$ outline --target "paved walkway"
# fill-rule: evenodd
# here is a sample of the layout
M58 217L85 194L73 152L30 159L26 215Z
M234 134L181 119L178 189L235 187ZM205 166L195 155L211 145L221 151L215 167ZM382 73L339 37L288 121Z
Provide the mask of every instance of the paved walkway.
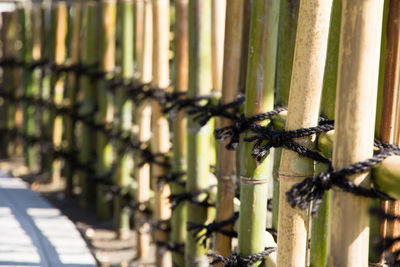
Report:
M37 267L92 267L96 266L95 261L84 241L72 222L66 217L62 215L60 211L52 206L45 200L36 193L30 190L28 185L19 178L12 178L0 172L0 266L9 266L18 267L22 266Z

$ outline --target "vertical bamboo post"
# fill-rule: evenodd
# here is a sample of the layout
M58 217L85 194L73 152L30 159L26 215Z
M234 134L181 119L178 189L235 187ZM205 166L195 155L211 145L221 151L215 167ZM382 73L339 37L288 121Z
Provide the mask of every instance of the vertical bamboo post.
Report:
M213 0L212 3L211 21L212 25L211 39L212 47L211 51L212 61L212 89L217 91L221 91L222 81L223 64L224 52L224 42L225 22L226 4L226 0Z
M272 110L274 106L274 92L278 35L279 1L269 0L253 0L252 4L251 15L250 34L247 75L245 113L246 117ZM265 235L267 212L267 179L270 172L270 154L263 161L259 163L254 158L250 156L253 145L249 143L242 143L241 153L240 186L240 193L241 201L239 219L239 230L238 234L239 242L239 256L246 256L264 251L266 244ZM253 264L253 266L260 266L262 263L260 261ZM252 134L246 131L244 137L248 137ZM264 121L265 125L269 125L269 121Z
M50 61L54 61L54 43L53 41L55 33L55 29L54 24L52 20L52 9L50 5L44 4L42 6L42 15L43 25L42 30L44 35L44 39L48 41L43 43L42 50L43 59L44 58ZM41 134L42 138L48 142L52 142L53 124L52 117L53 111L45 107L40 107L40 124ZM44 69L42 73L41 82L41 89L40 96L43 101L50 102L52 93L52 74L50 69ZM41 151L41 170L48 172L51 170L52 159L52 155L43 149Z
M300 1L281 0L280 5L278 44L277 76L276 81L276 101L278 105L287 106L288 102L290 87L290 83L292 72L293 60L294 52L299 9ZM273 194L272 203L273 207L272 212L272 228L277 231L278 225L279 199L279 169L282 151L282 148L274 148L274 155L273 180Z
M100 10L101 14L100 19L100 45L99 70L109 76L115 69L116 22L116 0L102 0L100 3ZM107 135L103 132L99 131L96 135L96 148L97 162L96 171L97 175L102 176L111 174L112 170L113 156L113 146ZM98 107L98 111L96 115L96 122L105 125L111 126L113 121L114 112L113 97L112 93L107 89L107 85L105 81L100 81L98 84L98 90L96 95ZM97 198L96 202L97 206L97 215L100 220L104 220L110 218L110 206L105 195L104 189L101 184L97 186Z
M240 67L241 65L240 76L239 81L240 87L239 87L242 93L245 93L246 84L247 80L247 72L248 66L247 68L248 60L248 50L249 46L250 30L251 12L251 8L253 0L244 0L243 9L243 16L242 39L241 60ZM239 166L240 165L238 160L237 162Z
M69 44L69 64L78 64L80 61L80 47L81 35L80 37L82 22L82 3L77 2L72 5L71 10L71 26ZM77 100L78 93L77 91L79 83L79 76L72 72L67 74L66 83L65 94L67 101L67 106L71 108L75 107ZM65 122L65 134L66 148L67 152L72 153L74 152L76 148L75 123L74 119L70 117L66 117ZM66 191L66 195L72 195L73 191L74 183L74 169L71 161L67 160L66 159L65 163Z
M211 27L211 0L189 0L189 78L188 97L190 98L207 95L211 92L211 41L210 37ZM186 192L194 192L208 187L209 165L210 164L208 156L210 145L210 124L201 127L194 121L192 116L188 116L187 131L187 146L188 164L187 173ZM207 250L196 239L192 232L189 231L185 245L185 266L192 267L197 267L208 266L208 260L205 254ZM188 202L186 205L187 211L187 221L199 224L205 224L207 221L208 208L197 204ZM201 202L206 199L206 194L201 194L196 196L196 200Z
M239 92L239 85L241 54L242 44L243 12L244 0L234 2L228 1L226 8L226 20L223 69L222 88L222 96L221 100L222 104L228 103L234 101ZM225 149L227 142L222 142L219 145L220 156L219 158L218 175L217 208L216 222L220 222L226 220L232 217L234 212L234 205L233 201L235 196L236 178L236 151L233 151ZM215 240L215 251L219 254L228 257L232 251L231 237L224 235L220 233L216 233ZM227 119L221 119L221 127L229 126L232 122ZM228 231L232 230L232 225L223 228Z
M151 1L147 1L137 0L135 13L137 18L139 17L143 19L136 22L136 34L142 34L140 35L136 35L136 43L135 52L137 65L140 77L139 80L140 83L147 83L151 82L152 76L153 29L152 8ZM138 140L143 143L149 143L151 136L151 116L152 112L150 100L144 100L136 109L135 115L139 129ZM138 257L145 258L149 256L149 247L151 239L150 232L150 226L145 215L139 211L135 215L135 222L138 235L137 242L138 246ZM138 203L148 203L150 199L150 163L146 163L142 166L138 166L135 170L138 186L137 189L137 199ZM141 162L140 157L136 157L135 162Z
M24 27L23 47L24 55L23 59L27 62L40 60L42 58L41 51L42 38L41 29L41 15L39 6L32 6L32 3L26 3L23 17ZM36 69L32 70L25 68L23 72L24 77L23 80L23 85L26 97L37 97L40 89L40 81L41 69ZM38 136L38 130L36 120L37 111L35 105L27 103L25 105L24 120L24 130L26 135L33 138ZM34 143L28 143L25 148L26 154L26 163L31 170L36 170L39 168L37 159L39 151L39 145Z
M400 97L399 89L400 53L400 27L399 23L400 15L400 3L397 1L389 1L389 7L388 22L385 33L387 38L386 49L386 58L384 80L382 106L382 115L380 129L381 140L387 142L399 145L399 141L396 137L396 132L400 131L396 127L396 120L398 121L400 117L396 116L396 107ZM400 222L389 222L388 220L386 227L386 232L385 236L389 238L395 238L400 236ZM400 201L386 201L387 213L399 215L400 213ZM399 246L393 247L393 251L399 249Z
M121 65L121 73L120 77L124 79L129 79L133 77L133 35L134 31L133 26L133 2L129 0L120 1L118 9L119 27L120 36L119 37L121 45L120 63ZM116 169L117 167L115 184L120 188L128 186L131 181L131 174L133 166L132 154L128 151L127 151L123 142L117 142ZM123 90L119 90L116 95L117 111L119 122L118 128L127 136L132 132L132 101L127 97L127 92ZM118 232L119 239L124 239L128 238L130 229L129 224L130 217L127 207L121 207L121 200L120 196L116 196L114 203L114 209L115 227Z
M17 38L18 34L18 19L16 10L2 13L2 28L1 32L2 48L2 59L11 58L18 58ZM7 99L3 98L4 109L2 109L2 123L1 128L12 130L16 127L15 120L16 104ZM15 78L17 71L15 67L3 66L2 85L4 92L15 96L16 87ZM13 151L16 145L15 140L11 134L3 137L5 143L2 143L2 157L5 156L5 157L13 155Z
M296 39L292 76L289 98L288 113L286 124L286 130L310 127L318 124L320 101L322 90L323 78L328 40L329 26L331 13L332 1L312 0L308 1L301 1L300 5L297 35L302 37ZM301 157L295 152L283 148L279 173L280 183L278 232L278 266L302 266L306 265L308 218L307 212L290 206L287 202L285 192L289 191L295 184L314 173L314 162L310 159ZM315 147L313 137L305 137L296 141L309 148Z
M384 2L375 0L362 1L358 0L353 1L344 0L342 4L342 19L339 58L339 66L337 86L335 122L335 132L333 152L333 169L339 169L356 162L361 161L372 156L373 148L375 113L379 69L380 41L382 25L383 7ZM340 230L341 235L331 234L331 241L329 266L368 266L369 213L368 215L369 199L348 194L337 190L333 190L331 229L333 234ZM354 183L368 186L369 181L367 173L349 177ZM347 223L343 229L343 221ZM366 114L366 109L370 111Z
M153 78L152 85L165 90L169 85L169 40L170 26L169 0L152 0L153 6ZM159 102L153 100L152 111L152 129L153 133L152 144L152 149L153 153L160 153L164 154L169 152L170 148L169 135L169 125L167 120L162 111L162 107ZM161 175L165 175L168 170L158 165L152 164L153 188L155 195L154 220L159 221L169 220L171 214L169 201L170 187L168 184L161 185L157 184L157 178ZM158 246L156 250L156 264L159 266L172 266L171 255L165 248ZM155 229L155 241L168 242L168 234L164 231Z
M54 62L57 64L64 64L66 59L66 52L67 22L67 4L60 2L52 7L53 22L52 24L54 28L53 34ZM65 73L53 73L51 82L53 102L58 106L62 106L65 102L64 97ZM63 133L63 116L54 114L52 114L52 141L53 145L56 150L61 148L61 145ZM61 182L61 160L52 158L52 163L50 177L52 183L56 184Z
M326 118L333 120L335 111L336 86L338 65L338 56L340 32L341 12L341 4L339 0L333 0L330 26L329 33L327 57L326 59L323 84L323 90L321 100L321 115ZM327 266L329 245L329 236L330 214L331 192L329 191L324 194L323 200L316 214L312 219L311 223L310 242L310 267L323 267ZM315 168L316 173L324 172L328 171L328 165L321 163L316 163Z
M177 0L175 3L175 13L176 15L175 26L175 92L186 92L188 87L188 0ZM182 110L177 113L176 117L173 121L173 143L172 147L173 151L172 160L172 172L177 173L187 172L187 151L186 129L187 123L184 110ZM172 211L171 226L171 241L176 244L184 244L186 239L186 203L182 202ZM172 252L172 262L179 266L185 266L184 256L179 253ZM171 183L171 193L176 194L183 193L185 190L185 186L178 183ZM186 180L186 173L182 180L182 181Z
M90 66L96 64L98 60L98 41L97 4L95 1L88 1L84 3L82 19L82 45L80 48L81 60L82 64ZM81 76L79 82L79 88L82 99L82 104L79 109L78 113L82 116L93 116L95 105L95 88L96 84L87 76ZM78 158L80 163L87 166L91 164L93 149L93 131L89 125L79 122L78 127L80 127L80 135L78 145L80 148ZM82 192L81 195L80 205L84 207L87 206L87 202L92 198L93 190L88 180L88 171L82 170L79 176L79 181Z

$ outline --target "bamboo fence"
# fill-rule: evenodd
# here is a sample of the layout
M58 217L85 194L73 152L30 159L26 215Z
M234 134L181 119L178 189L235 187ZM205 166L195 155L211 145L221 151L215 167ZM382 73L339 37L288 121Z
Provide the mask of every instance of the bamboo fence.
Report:
M77 197L81 208L96 207L99 220L112 220L118 239L129 239L136 235L135 266L146 266L150 263L160 266L277 266L281 267L370 266L398 266L400 262L400 148L399 32L400 5L397 0L173 0L119 0L77 1L28 1L16 3L13 11L0 12L0 157L14 160L22 155L30 172L46 177L53 186L64 186L66 197Z

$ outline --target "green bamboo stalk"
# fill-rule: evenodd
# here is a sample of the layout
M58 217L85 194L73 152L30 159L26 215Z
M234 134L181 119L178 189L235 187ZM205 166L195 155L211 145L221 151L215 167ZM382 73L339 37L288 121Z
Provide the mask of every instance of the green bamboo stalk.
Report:
M23 58L27 63L36 60L40 60L42 56L40 46L41 46L42 38L40 27L41 27L41 15L39 6L32 7L28 2L22 15L22 24L24 28L23 33L23 51L24 55ZM23 74L23 86L25 91L24 94L28 97L38 97L40 88L40 81L41 69L36 69L32 70L24 67ZM24 113L24 131L27 137L38 137L38 130L36 120L36 106L26 103ZM26 163L29 169L33 171L37 171L39 167L38 161L39 145L34 143L32 144L27 143L25 147L26 159Z
M97 17L98 13L96 1L88 1L83 5L82 28L82 45L80 49L81 59L82 64L92 65L98 63L98 55L99 51L96 49L98 46L97 32L98 28ZM80 147L78 158L80 163L84 165L90 166L92 158L94 142L93 137L93 130L86 124L78 122L78 126L80 130L80 136L78 142L78 147ZM82 104L79 109L79 115L86 116L93 114L95 106L95 89L96 83L86 76L81 76L79 83L79 89L82 96ZM88 179L88 173L82 170L79 174L79 182L82 192L81 194L80 205L86 207L89 200L93 198L93 192L91 189Z
M319 112L328 40L332 1L313 0L300 2L298 27L296 35L303 37L296 39L293 69L290 87L288 117L285 128L290 130L318 125ZM278 266L303 266L307 264L307 245L308 217L307 212L297 208L293 208L287 203L285 194L280 194L279 199L278 246ZM295 152L283 148L279 172L280 182L280 192L287 192L297 183L314 173L314 163L311 159L300 156ZM298 139L297 142L311 149L315 146L311 137Z
M58 3L52 7L52 21L53 31L52 29L53 45L54 50L52 59L57 64L64 64L66 59L66 41L68 24L67 26L67 7L65 3ZM64 96L64 86L66 77L65 73L52 73L51 79L52 99L57 106L61 106L65 103ZM57 150L61 149L63 134L63 124L64 116L57 115L52 112L52 142L55 149ZM52 163L50 177L50 182L56 184L61 182L61 159L56 159L51 156Z
M71 22L71 26L69 42L68 51L70 64L78 64L80 61L80 51L79 47L80 43L80 33L82 22L82 3L77 2L72 5L71 10L70 16ZM68 73L66 83L65 94L67 101L66 105L70 107L74 107L77 101L77 91L79 84L79 78L75 73L71 72L72 73ZM65 133L66 149L68 153L73 153L77 147L75 143L76 142L75 129L76 126L74 120L70 117L67 116L65 119ZM75 185L74 180L74 167L71 161L67 160L65 162L66 192L69 197L73 194L73 189Z
M294 50L298 18L298 14L300 1L285 0L281 0L280 5L278 44L276 90L276 101L279 106L287 106L288 102L293 61ZM273 207L272 214L272 228L277 231L278 225L279 199L279 169L282 151L282 148L274 148L274 155L273 180L273 194L272 203Z
M18 36L18 15L17 11L11 11L2 13L2 29L1 33L2 47L2 58L18 58L17 40ZM3 104L1 112L2 116L2 123L1 128L11 130L15 129L15 118L16 104L6 99L3 99ZM3 67L2 85L4 92L11 94L15 94L16 88L15 78L17 71L14 67L7 67ZM13 151L16 145L14 137L10 135L5 135L3 140L1 157L8 157L14 155Z
M133 26L133 2L129 0L125 1L121 1L118 5L118 19L120 45L120 57L121 73L120 77L124 79L131 79L133 75L133 35L134 31ZM131 174L133 167L133 163L132 154L124 148L126 147L121 141L117 146L116 172L115 183L119 188L127 187L131 182ZM123 131L128 136L132 131L132 101L127 97L127 92L123 90L118 90L116 98L118 108L117 112L119 120L119 130ZM115 227L118 233L119 239L125 239L129 237L130 226L129 223L130 217L128 207L121 207L121 198L117 196L114 202L114 209Z
M116 22L116 11L117 6L115 0L102 0L100 3L100 10L101 14L100 19L100 41L99 70L106 73L114 71L115 67ZM96 171L97 175L102 176L110 174L112 171L113 155L113 147L111 142L106 134L100 131L96 135L96 156L97 154ZM98 84L98 88L96 98L98 109L96 116L96 122L102 124L112 126L114 111L113 96L107 89L107 85L105 81L100 81ZM102 186L98 184L97 189L97 215L100 220L104 220L110 218L110 206Z
M274 91L278 37L279 1L259 0L254 0L252 4L250 34L247 76L246 93L245 116L247 117L273 109L274 103ZM241 164L240 175L241 185L240 192L241 200L239 220L239 255L246 256L263 251L266 245L265 234L267 210L267 185L266 180L271 172L270 154L261 163L257 163L255 159L249 156L251 153L252 145L248 143L244 143L241 152ZM253 266L260 266L261 262L256 262ZM245 137L250 136L249 132L245 132Z
M42 7L42 20L44 21L42 30L44 34L44 39L48 41L43 43L42 49L42 53L44 58L50 60L54 60L54 42L52 41L54 38L54 27L52 21L52 12L50 6L43 4ZM44 108L41 109L40 123L41 135L47 142L51 142L52 138L53 127L52 122L52 114L51 110ZM41 99L45 101L50 101L52 88L51 87L51 73L49 69L45 69L42 74L42 83L40 95ZM52 161L51 154L45 152L47 151L42 150L41 157L41 168L43 172L51 170L51 165Z
M175 75L174 80L175 84L174 88L175 92L186 92L188 87L188 16L188 0L179 0L175 2L175 12L176 16L175 25ZM173 151L172 158L172 172L175 173L187 172L187 148L186 131L187 123L184 110L180 110L173 121L173 142L172 147ZM177 244L184 244L186 237L186 203L182 202L172 211L171 226L171 241ZM184 256L179 253L173 252L172 255L172 262L177 266L181 267L185 266ZM185 192L185 186L178 183L171 183L171 192L174 194L179 194ZM180 181L186 181L186 175Z
M210 38L211 26L211 0L189 0L189 82L188 97L195 97L209 94L211 89L211 42ZM193 121L193 117L189 116L187 126L187 148L188 162L186 192L192 192L203 189L208 187L209 165L209 160L208 155L210 144L210 126L199 127L198 123ZM191 232L188 232L187 239L185 245L185 266L195 266L197 267L208 266L208 260L205 255L207 250L197 241ZM207 208L193 203L187 203L187 221L200 224L206 224L208 219ZM206 199L206 194L200 194L195 199L201 202Z
M330 27L329 31L328 48L324 74L322 98L321 99L321 115L326 118L333 120L335 112L336 87L338 64L338 56L340 32L341 12L341 4L339 0L333 0ZM310 267L325 267L328 261L329 241L330 208L330 202L331 195L329 190L324 196L317 214L312 218L311 227L310 258ZM326 172L328 168L327 164L317 163L315 167L315 173Z
M226 22L224 52L224 64L222 88L222 103L232 102L236 97L239 92L240 63L241 59L243 16L243 11L244 1L229 2L228 0L226 10ZM219 177L218 181L217 202L217 212L216 221L218 222L226 220L232 217L234 213L234 203L236 180L236 152L225 149L227 142L220 143L218 149L220 154L219 159L217 177ZM229 256L232 250L231 237L218 233L215 236L215 251L219 254L225 256ZM232 121L225 119L221 119L221 128L229 125ZM228 231L232 231L232 225L223 228Z
M339 57L339 65L336 101L336 112L334 152L332 161L334 169L339 169L372 156L373 150L374 129L377 93L382 24L384 2L373 0L368 1L346 0L342 2L342 20ZM342 231L341 235L331 234L329 266L368 266L369 226L369 199L348 194L341 191L333 191L331 217L331 229L333 234ZM370 181L367 173L356 175L346 177L355 183L368 187ZM368 114L366 116L364 106L370 107ZM353 32L356 21L358 32ZM346 221L346 227L343 229L343 221Z

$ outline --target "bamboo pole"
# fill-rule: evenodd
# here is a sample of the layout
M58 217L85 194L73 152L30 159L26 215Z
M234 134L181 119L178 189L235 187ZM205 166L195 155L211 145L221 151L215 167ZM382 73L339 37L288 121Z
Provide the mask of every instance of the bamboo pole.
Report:
M300 5L297 32L297 36L303 36L296 41L292 77L290 88L288 111L286 126L287 130L310 127L318 124L320 101L322 90L324 69L327 49L330 17L331 13L332 1L311 0L313 1L301 1ZM280 194L279 201L278 244L278 266L306 266L306 262L308 213L297 208L293 208L287 203L285 194ZM294 184L302 181L305 177L313 175L314 163L311 159L301 157L295 152L283 148L279 173L280 181L280 192L288 192ZM310 149L314 146L313 137L306 137L296 141Z
M333 153L333 168L338 169L373 156L373 147L375 110L379 69L380 40L382 25L383 6L384 2L375 0L363 1L342 1L342 20L339 59L339 66L337 88L335 134ZM368 266L369 214L368 216L369 199L352 195L339 191L333 190L331 229L333 234L340 230L342 235L331 234L330 261L330 266ZM357 184L368 186L369 178L367 174L361 174L347 177ZM346 228L343 228L343 221L346 221ZM365 113L365 107L369 110L368 114ZM358 31L353 31L356 26Z
M386 59L383 90L382 109L382 115L380 129L381 140L387 142L399 145L399 140L396 140L396 135L399 129L396 129L396 122L400 117L396 116L396 106L400 98L399 94L400 48L400 26L398 22L400 18L400 3L397 1L389 1L389 7L388 22L385 33L387 38L386 49ZM386 223L385 236L388 238L396 238L400 236L400 223L395 221L389 221ZM391 202L387 201L385 204L387 208L387 213L399 215L400 213L400 201ZM400 246L398 245L392 247L392 251L399 250Z
M276 101L278 105L287 106L288 102L291 76L292 72L293 59L297 25L300 1L281 0L280 4L279 23L278 44L276 90ZM279 201L279 169L282 151L282 148L274 148L274 155L273 180L273 194L272 203L273 207L272 212L272 228L277 231L278 225Z
M246 90L245 116L248 117L273 109L274 103L274 89L275 81L277 48L278 40L279 1L263 0L254 0L252 4L251 15L250 34ZM252 144L247 143L242 144L241 155L240 182L241 180L240 191L241 203L240 207L238 240L239 242L239 256L246 256L264 251L266 245L265 234L267 211L267 183L266 181L271 170L271 159L269 155L260 163L250 156L252 148ZM252 266L260 266L261 262L256 262ZM245 131L245 137L249 137L251 134Z
M66 59L66 41L68 24L67 26L67 4L62 2L52 6L53 23L54 31L52 31L53 36L54 60L55 64L64 64ZM62 106L65 102L64 97L65 73L53 73L51 80L52 95L53 101L57 106ZM62 144L63 128L63 122L64 118L60 115L52 114L52 143L55 149L60 149ZM52 163L50 177L51 183L58 184L61 182L61 160L52 158Z
M121 69L120 77L124 79L131 79L133 76L133 31L133 2L129 0L120 1L118 8L119 28L119 37L121 45L120 61ZM123 142L118 142L117 147L116 171L115 184L120 188L127 187L131 182L131 174L133 167L132 153L127 151ZM119 121L118 128L128 136L129 136L132 131L132 114L133 102L127 97L127 92L123 90L118 90L116 97L117 107L119 107L117 111ZM114 209L115 227L118 233L119 239L126 239L129 237L130 227L129 223L130 217L128 207L121 207L122 201L121 196L116 196L114 203Z
M165 90L169 85L169 24L169 0L153 0L153 78L152 85ZM164 154L169 152L170 148L169 135L169 125L166 117L162 111L162 107L159 102L153 100L152 109L152 132L153 130L152 147L153 153L160 153ZM167 174L168 170L158 165L154 164L152 166L153 188L155 195L154 220L159 221L168 220L171 216L169 197L171 193L169 184L157 184L157 177ZM172 266L171 255L165 248L158 246L156 250L156 264L159 266ZM168 234L164 231L156 229L154 233L154 238L156 242L168 242Z
M77 2L72 5L71 10L71 27L69 45L69 56L68 63L73 64L78 64L80 61L80 50L79 48L81 39L80 38L80 34L82 23L82 3ZM71 108L75 106L78 94L77 95L77 91L79 84L79 77L74 73L68 73L67 77L66 86L65 90L66 92L67 105ZM66 117L65 124L65 133L66 149L69 153L73 153L76 148L75 124L74 120L70 117ZM66 190L66 194L70 196L73 194L74 180L74 168L71 161L67 160L66 159L65 164Z
M140 0L136 2L136 17L140 17L143 20L137 21L136 25L137 29L136 34L142 34L140 35L136 35L136 44L135 51L137 65L140 77L139 80L140 83L147 83L151 82L152 76L153 26L152 21L152 7L150 1L144 2ZM152 114L151 103L149 100L144 100L136 109L135 116L139 129L138 140L143 143L148 143L151 137L151 118ZM139 211L135 215L135 222L138 235L137 243L138 247L138 258L145 258L149 256L149 247L151 238L150 233L150 226L145 215ZM137 199L138 203L148 203L150 199L150 163L146 163L135 168L135 176L137 179ZM140 156L137 156L134 162L141 162Z
M53 41L55 32L52 19L52 11L51 6L44 4L40 7L42 7L42 15L43 25L42 30L44 35L44 39L49 41L43 42L42 50L43 58L54 61L54 43ZM52 110L43 107L39 110L41 114L40 119L41 136L48 142L52 142L53 125L52 114L53 114ZM52 89L52 72L48 69L44 69L42 73L42 80L40 96L42 100L49 102L51 101ZM52 167L52 155L43 149L42 148L41 155L41 170L44 172L50 172Z
M97 10L97 5L95 1L88 1L83 5L82 26L82 46L80 47L81 61L83 65L92 65L98 62L98 37ZM80 127L80 136L78 142L78 147L80 147L78 158L80 163L87 166L91 164L94 143L93 136L93 131L89 125L79 122L77 127ZM82 104L79 109L79 115L86 116L93 114L95 106L95 89L96 83L91 81L90 77L86 76L81 76L79 82L79 92L82 96ZM80 205L86 207L90 199L93 199L93 190L88 180L88 173L84 170L80 172L79 181L82 193L81 194Z
M207 95L211 92L212 81L211 72L211 42L210 38L211 24L211 0L189 0L189 81L188 96L189 98ZM188 164L187 173L186 192L193 192L204 189L208 187L209 165L210 163L207 155L210 147L210 124L201 127L194 121L192 116L188 116L187 131L187 146ZM185 245L185 266L192 267L197 267L208 266L208 260L205 255L207 250L195 238L192 232L188 232L187 239ZM207 223L208 213L208 208L194 203L186 203L187 213L187 221L192 223L203 224ZM196 196L196 200L201 202L206 199L206 194L201 194Z
M18 58L18 50L17 46L18 36L18 15L17 11L11 11L2 13L2 29L1 33L2 47L2 58ZM6 99L3 99L4 107L1 112L3 116L1 128L12 130L16 127L15 120L16 104ZM18 71L15 67L3 67L2 84L4 92L15 95L16 87L16 79L15 77ZM9 135L4 137L4 149L1 156L6 156L5 157L13 155L16 144L15 140L16 139Z
M188 87L188 4L188 0L179 0L175 2L175 15L176 13L175 30L175 92L186 92ZM187 121L185 115L185 111L182 110L177 113L176 117L173 121L173 143L172 147L173 151L172 160L172 172L175 173L187 172L187 146L186 133ZM184 244L186 239L186 203L182 202L176 206L172 212L171 225L171 241L176 244ZM178 266L185 266L184 256L179 253L172 252L172 262ZM171 183L171 194L179 194L185 192L185 186L178 183ZM186 175L180 181L186 181Z
M25 9L22 17L24 26L23 45L24 56L23 57L26 62L36 61L42 58L41 50L40 48L42 43L41 24L41 17L40 8L37 6L31 6L31 3L26 3ZM25 96L32 97L37 97L40 89L40 81L41 69L36 69L32 70L25 68L23 72L23 84ZM29 137L38 137L38 130L36 120L36 108L33 104L25 103L24 118L24 128L25 134ZM39 151L39 145L34 143L29 145L29 143L25 145L26 161L27 165L30 170L37 171L39 167L37 160Z
M224 53L224 63L222 87L222 96L221 100L222 104L232 102L236 97L239 91L240 63L241 59L243 16L243 12L244 0L233 2L227 1ZM232 217L234 213L234 203L236 180L236 152L225 149L226 142L219 143L220 158L219 163L217 203L217 210L216 221L219 222L226 220ZM215 235L215 249L216 253L228 257L232 251L231 237L218 233ZM221 127L229 126L232 122L227 119L221 119ZM223 229L231 232L233 225L229 225Z
M341 4L339 0L333 0L330 26L329 33L327 57L326 59L323 83L323 90L321 100L321 115L326 118L332 120L334 119L335 107L336 87L338 63L338 56L340 32L341 12ZM329 241L330 210L331 194L329 190L324 196L321 204L316 214L312 219L311 223L310 242L310 267L325 267L328 261ZM328 165L321 163L316 163L315 168L315 174L328 171Z
M100 19L100 45L99 70L106 73L106 77L115 70L116 21L116 0L102 0L100 3L100 10L101 14ZM112 170L113 156L113 147L111 142L106 134L100 131L96 135L96 144L97 162L96 171L97 175L102 176L111 174ZM98 111L96 115L96 122L105 125L111 126L114 118L114 103L113 105L114 98L112 93L107 90L107 86L105 81L100 81L98 84L98 90L96 95L98 107ZM97 215L100 220L104 220L110 218L110 206L107 199L102 185L97 185Z
M226 4L227 4L226 0L212 0L211 22L212 26L211 36L212 50L211 48L212 64L212 89L216 91L221 91L222 83L224 51L224 42L225 22Z

